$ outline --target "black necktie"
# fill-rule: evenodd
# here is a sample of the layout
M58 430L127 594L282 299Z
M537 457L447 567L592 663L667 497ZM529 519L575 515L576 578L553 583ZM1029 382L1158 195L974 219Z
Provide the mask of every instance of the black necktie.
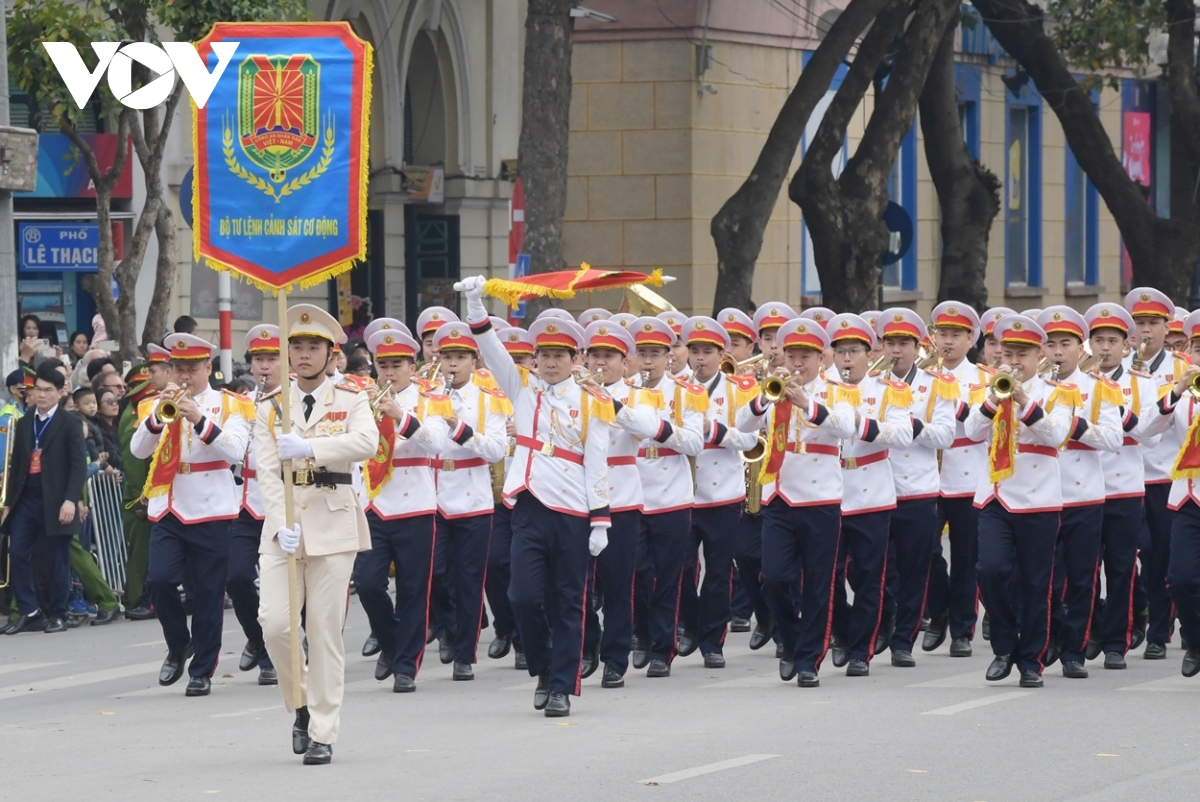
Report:
M304 415L306 423L308 421L315 403L315 398L310 394L306 394L303 399Z

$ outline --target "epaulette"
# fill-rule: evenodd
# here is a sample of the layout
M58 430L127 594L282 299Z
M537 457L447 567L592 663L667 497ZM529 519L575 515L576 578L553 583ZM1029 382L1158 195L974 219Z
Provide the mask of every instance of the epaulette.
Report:
M248 402L252 401L252 398L246 395L234 392L227 389L223 388L219 391L239 401L243 401Z
M998 372L996 368L990 366L982 363L976 363L976 367L981 370L990 375L994 375Z
M1128 371L1130 375L1141 377L1141 378L1153 380L1154 377L1149 373L1141 370L1135 370L1130 367Z
M420 391L428 392L432 392L436 389L440 389L442 386L440 382L432 381L425 379L412 378L412 382L417 385Z
M937 380L944 382L957 384L959 379L953 374L945 371L939 372L932 369L922 369L923 372Z
M488 396L488 408L491 413L508 416L513 414L514 410L512 403L508 396L497 386L487 387L479 386L480 392Z
M883 379L879 379L880 382L895 390L900 391L908 390L909 386L906 382L894 380Z
M281 386L263 394L259 400L262 401L278 396L282 391L282 386Z
M480 390L498 389L498 385L493 374L485 369L479 369L472 372L472 381Z
M1120 384L1108 377L1103 375L1096 375L1095 377L1097 382L1102 384L1112 389L1121 390Z
M837 387L847 390L857 390L859 386L841 382L836 380L827 380L828 383Z
M480 387L481 392L488 394L488 395L502 399L506 399L509 397L498 387Z
M335 389L353 393L360 393L364 390L359 386L350 382L344 382L334 385Z
M612 399L613 398L598 388L587 384L580 385L581 389L603 403L611 403Z
M752 374L745 374L743 375L733 375L728 377L730 381L736 385L739 390L746 391L757 390L760 384Z
M698 395L706 395L707 391L704 386L691 383L680 378L672 376L672 380L689 392Z

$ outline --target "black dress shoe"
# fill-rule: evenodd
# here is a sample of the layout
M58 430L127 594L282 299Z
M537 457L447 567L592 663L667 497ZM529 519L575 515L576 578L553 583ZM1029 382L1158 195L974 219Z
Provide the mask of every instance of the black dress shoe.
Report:
M817 675L815 672L807 671L800 671L798 677L798 686L804 688L814 688L819 687L819 680Z
M703 654L704 664L704 668L715 669L722 669L726 667L726 662L724 656L718 653Z
M504 635L502 636L497 636L491 643L488 648L488 657L491 659L501 659L508 655L512 644L512 639L511 635Z
M601 687L612 689L624 687L624 680L622 675L614 668L606 664L603 673Z
M278 677L277 672L273 665L260 665L260 670L257 684L261 686L278 686Z
M559 692L549 694L549 698L544 710L545 717L568 717L570 714L570 702L567 694Z
M310 742L310 738L308 734L309 714L307 707L301 707L296 710L296 715L293 726L292 735L292 747L295 754L304 754L308 747Z
M48 634L53 634L67 631L68 627L67 621L60 617L53 617L49 618L43 631Z
M1126 661L1124 656L1118 652L1110 652L1105 653L1104 664L1104 669L1121 670L1127 667Z
M448 637L443 637L439 642L439 659L442 664L449 664L454 662L455 654L455 648Z
M854 659L847 664L846 673L846 677L860 677L869 676L869 664L865 661Z
M784 657L779 660L779 675L782 681L787 682L791 681L796 675L796 671L793 659Z
M661 660L651 660L648 666L646 677L651 678L660 678L669 677L671 669L669 664L665 661Z
M211 686L211 681L209 677L205 676L191 677L185 691L185 696L190 697L206 696L210 694Z
M894 631L894 619L889 617L880 628L876 636L874 647L874 654L881 654L888 649L891 636Z
M416 691L415 679L411 675L400 673L402 674L395 674L393 678L393 693L411 693Z
M159 684L163 686L170 686L179 680L182 676L184 672L184 663L188 658L192 656L193 651L190 643L182 656L174 655L169 653L160 669Z
M972 646L968 637L956 637L951 639L950 654L951 657L972 657Z
M749 619L735 616L731 618L730 627L730 633L740 633L750 631L751 627Z
M1086 649L1085 659L1089 661L1096 659L1103 652L1103 645L1101 641L1094 639L1089 639Z
M771 639L772 627L770 622L759 622L755 626L749 640L749 648L755 651L764 647Z
M427 634L426 645L432 644L433 640L437 639L439 633L437 628L431 625L427 630Z
M381 652L377 658L376 665L374 669L374 678L378 681L385 681L388 677L392 676L392 662L389 656Z
M525 653L520 650L515 650L514 669L519 671L523 671L527 670L527 663Z
M91 620L91 626L101 626L109 624L116 620L118 614L118 610L109 610L105 611L99 611L94 619Z
M1023 670L1020 677L1019 686L1023 688L1042 688L1044 684L1042 677L1039 673L1033 670Z
M844 642L839 636L834 636L830 645L830 652L832 664L835 667L840 668L846 665L848 660L848 652Z
M680 630L678 634L678 656L682 657L686 657L695 652L698 646L698 642L695 636L686 630Z
M600 664L598 650L584 655L582 660L581 671L581 679L585 679L591 676L598 668Z
M895 667L916 667L916 662L910 650L898 650L892 649L891 664Z
M633 668L639 670L645 668L649 662L649 646L643 639L635 639L631 656L631 663Z
M986 641L990 641L990 616L985 612L982 620L981 631L982 638Z
M534 710L542 710L547 706L550 693L549 690L549 671L538 676L537 685L534 695Z
M927 631L931 619L927 617L922 619L919 627L919 631L923 632Z
M22 616L10 622L3 630L3 634L8 635L18 634L25 631L44 630L47 624L47 620L40 611L31 614Z
M1062 666L1063 677L1077 679L1089 678L1088 670L1082 662L1070 661L1063 661Z
M1188 649L1183 656L1181 672L1184 677L1193 677L1200 672L1200 651L1192 649Z
M127 620L148 620L153 619L157 616L152 609L144 605L140 605L133 608L127 608L124 614Z
M1166 645L1152 642L1146 645L1143 655L1143 658L1147 660L1162 660L1166 659Z
M945 640L948 628L948 616L944 614L935 619L930 621L922 640L922 650L928 652L933 651L940 647Z
M311 741L307 749L304 754L303 765L321 765L330 764L332 757L332 745Z
M784 647L781 643L777 643L775 649L775 656L777 660L783 658L785 651Z
M471 664L456 662L453 665L452 677L453 681L470 681L474 680L473 668Z
M1060 655L1060 651L1057 645L1053 643L1050 643L1046 650L1043 663L1044 667L1049 667L1059 660Z
M995 657L989 666L986 672L986 679L989 681L999 681L1008 677L1012 671L1013 665L1013 660L1011 655L1000 655Z
M239 661L239 670L243 672L249 671L258 665L261 658L261 654L264 649L261 644L254 644L248 642L244 648Z
M1130 650L1137 649L1146 640L1149 612L1148 608L1144 608L1136 613L1135 612L1133 630L1131 640Z
M372 633L365 641L361 652L363 657L369 657L378 654L381 650L381 645L379 640Z

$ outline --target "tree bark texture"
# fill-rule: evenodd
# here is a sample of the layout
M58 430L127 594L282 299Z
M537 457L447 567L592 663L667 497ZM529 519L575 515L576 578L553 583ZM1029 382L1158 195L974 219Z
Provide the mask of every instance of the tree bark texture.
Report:
M888 4L888 0L852 0L832 26L803 70L775 120L752 171L740 188L729 198L714 217L710 227L718 258L718 272L713 304L715 312L730 305L748 311L753 310L752 290L756 261L761 251L766 227L812 111L824 95L849 51L862 32Z
M992 222L1000 210L1002 184L996 175L971 156L960 124L953 51L958 14L950 20L936 53L918 103L926 160L939 201L942 247L937 301L954 300L969 303L981 312L987 308L986 270L988 258L988 243Z

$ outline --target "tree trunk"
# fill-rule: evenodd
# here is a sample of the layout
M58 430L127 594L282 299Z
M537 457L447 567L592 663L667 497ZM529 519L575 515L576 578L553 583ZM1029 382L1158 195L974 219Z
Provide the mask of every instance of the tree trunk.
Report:
M1200 164L1200 99L1197 95L1197 81L1195 51L1196 8L1193 0L1164 0L1167 14L1168 48L1167 80L1171 107L1172 139L1171 143L1173 167L1177 146L1188 154L1191 164ZM1173 134L1178 130L1187 134L1177 139ZM1190 180L1194 180L1196 173L1192 170ZM1172 203L1172 217L1175 209L1173 198Z
M760 253L766 228L806 125L817 103L821 100L854 42L889 2L885 0L852 0L832 26L803 70L775 120L752 171L740 188L728 199L712 220L710 228L718 256L718 274L714 297L714 312L727 305L749 311L753 308L752 289L756 261Z
M569 125L571 90L572 20L570 16L573 0L529 0L526 24L522 104L522 125L519 142L519 171L525 187L525 251L530 254L532 274L563 269L562 222L566 207Z
M1114 218L1132 260L1135 284L1154 286L1178 300L1185 300L1193 266L1200 252L1200 220L1182 216L1189 210L1172 208L1172 220L1160 219L1147 203L1141 188L1128 177L1086 92L1079 86L1046 30L1042 11L1024 0L975 0L974 4L999 44L1029 73L1044 101L1059 119L1072 153L1099 193ZM1173 161L1181 149L1173 147Z
M996 175L971 156L960 124L953 51L957 22L962 13L956 13L949 23L936 53L919 100L920 121L927 163L939 201L942 247L937 301L954 300L969 303L981 312L987 308L987 290L985 280L991 224L1000 210L1001 183Z
M175 250L175 228L172 211L164 202L161 206L155 226L158 244L154 290L148 311L141 339L143 345L160 342L167 330L169 307L176 279Z

